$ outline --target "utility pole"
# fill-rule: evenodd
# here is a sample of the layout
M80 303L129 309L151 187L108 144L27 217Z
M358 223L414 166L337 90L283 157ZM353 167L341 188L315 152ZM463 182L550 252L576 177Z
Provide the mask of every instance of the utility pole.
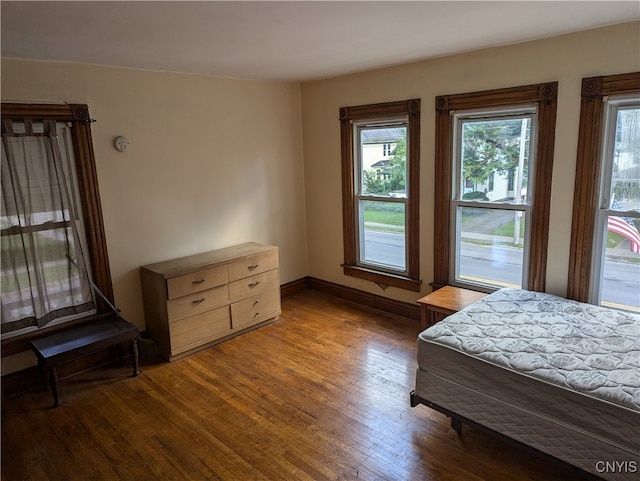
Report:
M523 181L523 174L526 150L526 138L527 126L529 119L527 118L523 118L521 128L520 141L519 158L518 167L514 184L514 204L521 204L521 197ZM522 211L515 211L514 228L514 245L518 245L520 242L520 224L522 216Z

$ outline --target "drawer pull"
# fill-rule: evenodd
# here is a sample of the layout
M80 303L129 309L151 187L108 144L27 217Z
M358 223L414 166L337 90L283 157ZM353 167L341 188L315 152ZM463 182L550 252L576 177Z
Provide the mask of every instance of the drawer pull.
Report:
M192 303L193 304L199 304L206 300L206 298L200 298L202 299L193 300Z
M192 284L197 285L201 284L205 282L205 279L200 279L202 280L198 280L192 281Z
M250 265L249 264L248 269L252 271L259 267L260 264L256 263L257 264Z
M253 306L255 306L260 303L259 302L258 300L255 300L253 304Z
M253 288L260 284L260 281L255 281L249 284L247 285L251 288Z
M258 312L256 312L253 317L255 318L259 316L261 314Z

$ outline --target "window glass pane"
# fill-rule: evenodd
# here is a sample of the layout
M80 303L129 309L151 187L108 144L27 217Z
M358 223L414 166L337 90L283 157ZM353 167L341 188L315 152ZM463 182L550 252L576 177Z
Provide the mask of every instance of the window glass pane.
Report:
M360 128L360 148L361 156L360 167L361 171L359 176L361 180L360 190L361 194L398 197L406 197L406 182L407 178L406 153L407 128L403 126L398 127L372 128Z
M72 297L74 302L84 302L83 296L84 292L79 289L81 281L78 270L69 259L77 259L73 234L70 227L38 231L30 235L5 235L2 239L2 261L3 267L0 278L1 292L5 306L15 305L18 309L23 290L29 290L30 295L38 297L42 291L36 288L30 288L31 283L35 278L47 285L47 303L51 310L67 307L67 303ZM30 243L27 250L21 248L26 241ZM27 259L26 252L36 257Z
M465 121L461 124L462 133L462 142L460 153L462 159L460 196L462 200L478 200L514 203L527 203L528 166L530 154L531 117L495 120Z
M25 250L15 250L11 247L18 242L22 242L21 236L17 235L6 235L2 237L2 243L0 244L2 264L3 268L0 271L0 283L1 293L5 302L11 302L19 299L19 294L22 286L28 286L27 260ZM2 220L2 229L10 226L4 217ZM18 271L18 275L13 274Z
M385 202L366 200L360 200L361 221L360 230L361 235L360 246L360 262L366 264L373 264L387 267L394 270L405 271L406 267L405 204L398 202Z
M611 210L635 210L640 209L640 107L619 109L617 113L613 159L613 166L611 190Z
M525 216L523 211L516 211L496 209L468 207L458 207L459 242L456 262L457 266L456 280L462 282L470 282L499 287L521 287L522 283L524 263L524 249Z
M609 216L607 224L605 255L602 272L601 289L601 304L613 307L640 312L640 234L638 230L639 220L634 220L627 217Z

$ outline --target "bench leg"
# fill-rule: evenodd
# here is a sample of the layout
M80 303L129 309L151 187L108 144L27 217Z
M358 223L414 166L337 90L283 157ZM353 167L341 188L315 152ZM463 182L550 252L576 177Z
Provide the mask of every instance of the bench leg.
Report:
M123 363L123 359L122 348L121 344L116 344L115 347L117 358L118 363Z
M51 367L49 370L50 385L52 393L54 397L54 407L58 407L61 405L59 397L58 388L58 380L57 371L56 367Z
M133 367L133 371L132 376L134 377L138 375L139 373L139 359L138 344L138 340L136 339L131 342L131 354Z
M451 427L455 430L459 437L460 436L462 435L462 422L457 418L452 417L451 420Z
M40 373L42 384L41 386L43 391L47 391L47 378L46 367L44 361L40 359L38 359L38 368Z

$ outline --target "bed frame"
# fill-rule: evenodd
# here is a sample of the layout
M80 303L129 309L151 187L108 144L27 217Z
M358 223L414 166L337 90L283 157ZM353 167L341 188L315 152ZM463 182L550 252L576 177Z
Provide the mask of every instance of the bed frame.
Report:
M523 451L532 456L538 457L546 463L553 463L560 464L566 469L571 472L584 481L602 481L602 478L575 466L567 462L514 439L500 432L487 427L463 416L457 414L425 399L415 394L415 390L410 392L410 401L411 407L415 407L419 405L423 405L441 413L450 418L451 424L451 428L461 437L463 433L463 424L471 428L485 433L511 445L516 446Z

